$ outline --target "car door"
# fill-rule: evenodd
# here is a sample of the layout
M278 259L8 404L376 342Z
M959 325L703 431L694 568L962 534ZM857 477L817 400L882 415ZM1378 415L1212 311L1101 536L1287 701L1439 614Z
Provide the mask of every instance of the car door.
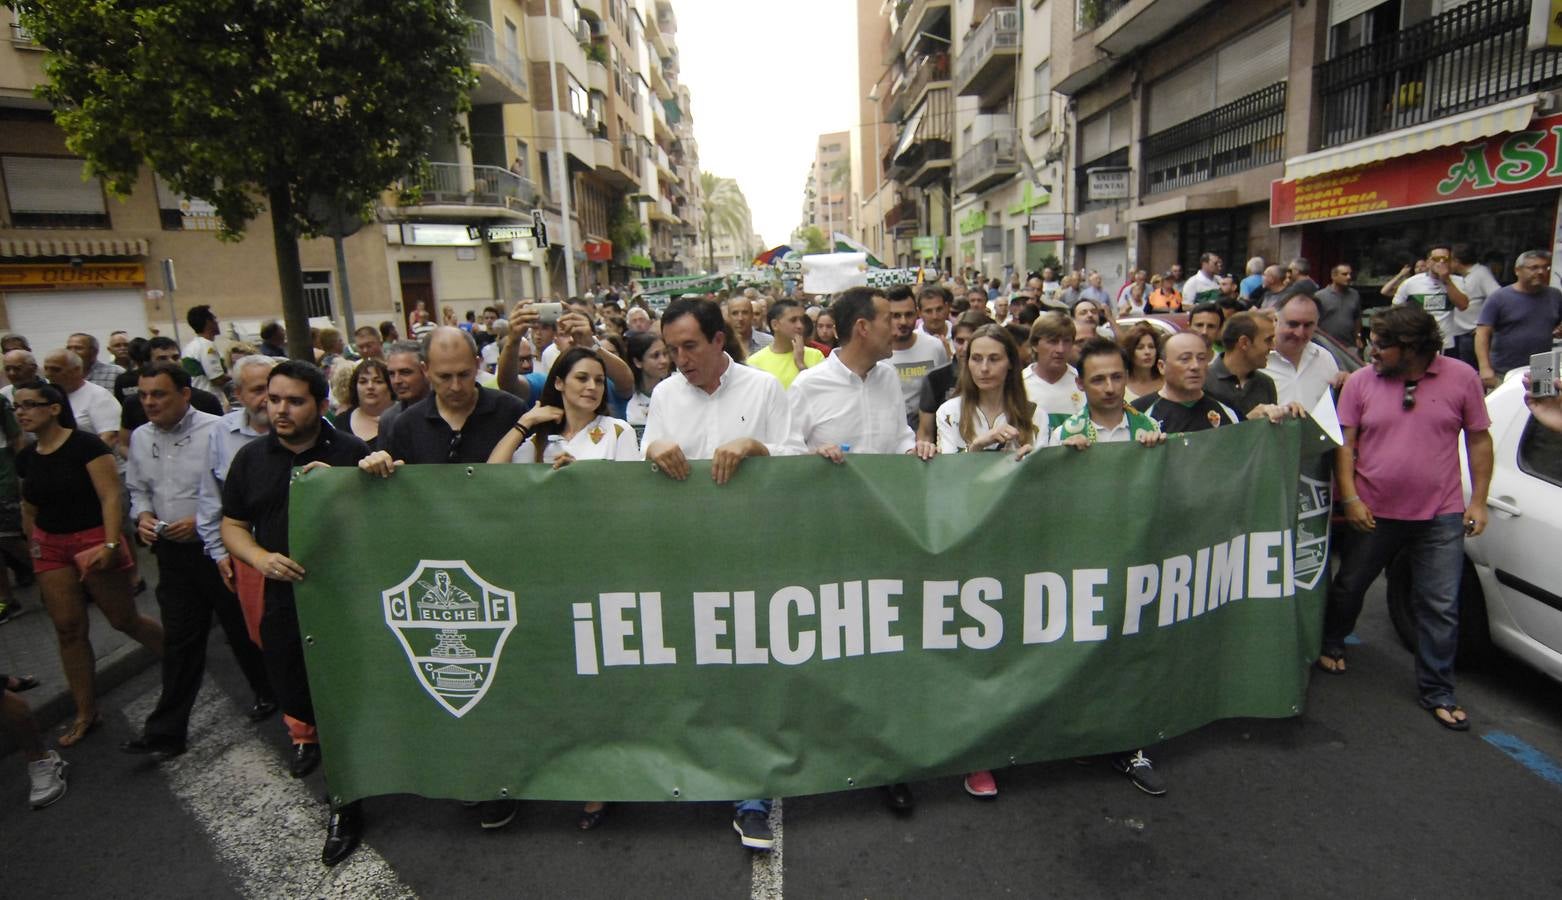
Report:
M1496 463L1488 500L1489 526L1480 540L1482 561L1490 570L1487 599L1495 632L1506 617L1521 634L1492 636L1506 646L1515 638L1539 643L1540 648L1507 646L1526 658L1542 647L1555 657L1562 652L1562 559L1556 549L1562 546L1562 435L1535 422L1521 404L1516 410L1519 420L1496 437ZM1499 602L1507 616L1492 608Z

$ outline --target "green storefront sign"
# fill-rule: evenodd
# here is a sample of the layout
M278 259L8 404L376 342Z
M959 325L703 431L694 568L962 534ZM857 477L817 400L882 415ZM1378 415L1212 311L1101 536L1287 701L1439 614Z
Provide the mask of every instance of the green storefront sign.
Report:
M938 236L919 236L912 239L912 246L917 258L924 260L937 259L940 255L942 247L942 238Z
M1327 482L1302 477L1331 445L1311 423L1241 425L1173 439L1158 449L1126 444L1038 451L1021 463L991 452L936 458L854 456L840 467L809 456L747 460L729 485L714 486L705 462L680 484L639 463L581 462L556 471L542 465L409 466L385 482L348 469L305 473L292 486L292 554L309 572L296 596L331 791L343 799L402 791L434 797L635 800L713 800L815 793L1145 746L1229 716L1288 717L1300 711L1319 638L1329 510ZM828 495L829 510L768 499ZM780 536L804 536L794 551L766 552Z
M988 216L985 210L976 209L970 212L957 223L958 230L961 235L966 235L978 233L987 225Z

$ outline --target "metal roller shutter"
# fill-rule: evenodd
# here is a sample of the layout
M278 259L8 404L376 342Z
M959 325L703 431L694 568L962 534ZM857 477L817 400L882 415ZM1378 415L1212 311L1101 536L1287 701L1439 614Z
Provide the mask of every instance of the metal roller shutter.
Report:
M0 170L3 174L12 213L105 214L107 209L100 181L94 178L84 180L85 164L80 158L0 157Z
M25 335L41 362L43 354L64 347L69 335L76 332L91 333L104 345L111 331L124 330L132 336L149 336L145 302L140 290L91 290L83 291L12 292L4 296L10 332Z

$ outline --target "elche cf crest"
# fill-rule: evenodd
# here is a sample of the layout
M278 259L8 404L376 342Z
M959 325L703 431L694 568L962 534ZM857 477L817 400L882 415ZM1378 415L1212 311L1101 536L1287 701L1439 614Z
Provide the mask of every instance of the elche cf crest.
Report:
M505 641L516 625L515 595L484 580L464 561L421 560L411 575L396 586L382 592L386 622L401 643L421 685L446 711L458 718L477 706L493 683Z

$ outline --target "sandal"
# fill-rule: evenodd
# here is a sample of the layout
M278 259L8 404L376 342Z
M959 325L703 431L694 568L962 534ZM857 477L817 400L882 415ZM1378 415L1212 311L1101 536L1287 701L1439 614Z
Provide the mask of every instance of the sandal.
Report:
M84 739L87 735L98 727L101 719L95 714L92 719L85 721L78 719L61 734L57 741L58 747L67 748L76 745Z
M577 826L580 831L588 831L597 828L604 820L608 805L604 804L595 811L588 810L584 811L578 821Z
M1319 670L1332 675L1341 675L1346 673L1345 656L1342 650L1323 651L1313 665Z
M36 677L31 675L19 676L14 675L8 677L5 689L14 693L22 693L33 689L39 686L40 682Z
M1446 704L1428 708L1428 711L1439 724L1450 730L1462 732L1470 730L1470 722L1467 714L1462 718L1458 718L1458 714L1464 714L1462 707L1452 704ZM1443 717L1439 712L1447 712L1448 718Z

